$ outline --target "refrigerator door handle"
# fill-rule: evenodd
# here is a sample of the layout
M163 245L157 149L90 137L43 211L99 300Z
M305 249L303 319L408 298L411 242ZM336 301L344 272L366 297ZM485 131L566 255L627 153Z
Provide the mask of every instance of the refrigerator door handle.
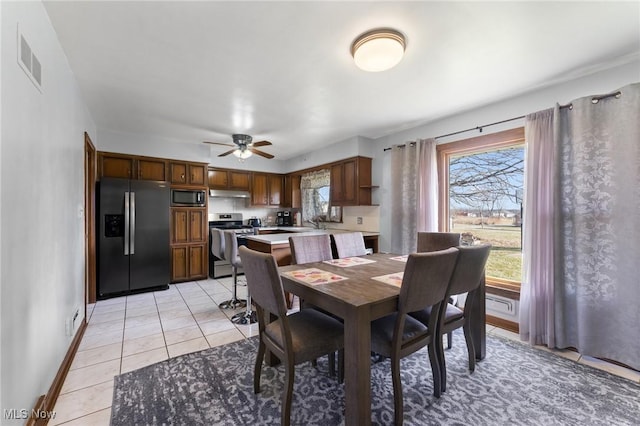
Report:
M130 222L130 202L129 192L125 192L124 195L124 256L128 256L130 251L129 244L129 240L130 234L129 230Z
M136 220L136 211L135 192L131 192L130 195L130 235L130 254L133 255L135 254L135 242Z

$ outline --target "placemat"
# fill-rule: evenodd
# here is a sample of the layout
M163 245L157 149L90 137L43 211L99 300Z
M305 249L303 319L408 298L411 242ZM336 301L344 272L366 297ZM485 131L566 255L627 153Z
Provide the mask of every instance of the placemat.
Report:
M349 267L353 266L366 264L375 262L376 261L360 257L348 257L346 258L336 259L324 261L323 262L334 266L343 267Z
M400 256L392 257L389 259L394 260L404 262L406 263L408 259L408 255L404 255Z
M286 272L283 274L290 277L303 282L314 285L340 281L348 279L348 278L335 274L315 268L308 268L292 271Z
M398 273L394 273L380 276L374 277L372 279L388 284L393 285L397 287L401 287L404 272L396 272Z

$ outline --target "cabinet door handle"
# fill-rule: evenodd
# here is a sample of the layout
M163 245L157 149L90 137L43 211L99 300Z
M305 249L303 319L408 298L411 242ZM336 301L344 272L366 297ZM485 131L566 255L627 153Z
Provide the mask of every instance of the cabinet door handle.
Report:
M184 182L185 178L185 174L181 174L181 180L183 180Z

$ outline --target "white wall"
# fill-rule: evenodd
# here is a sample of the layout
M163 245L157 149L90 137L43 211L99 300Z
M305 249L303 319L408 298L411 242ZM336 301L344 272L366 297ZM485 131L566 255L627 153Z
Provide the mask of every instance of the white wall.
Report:
M65 322L78 307L80 314L76 321L77 326L84 316L84 178L84 135L86 130L95 141L95 127L43 6L40 2L0 2L2 76L1 123L2 154L0 165L1 204L0 227L2 233L0 257L1 327L1 409L31 409L39 396L47 392L73 339L65 331ZM17 24L42 64L43 92L38 91L17 63Z
M524 115L552 107L557 103L565 104L574 99L595 94L609 93L625 85L640 81L640 60L546 88L480 108L377 139L376 144L372 182L381 184L374 194L374 202L380 203L380 250L390 250L390 231L393 218L390 215L390 200L390 154L383 152L384 148L420 138L429 138ZM522 126L525 121L519 120L483 129L484 134ZM480 135L476 130L452 137L437 140L439 144Z

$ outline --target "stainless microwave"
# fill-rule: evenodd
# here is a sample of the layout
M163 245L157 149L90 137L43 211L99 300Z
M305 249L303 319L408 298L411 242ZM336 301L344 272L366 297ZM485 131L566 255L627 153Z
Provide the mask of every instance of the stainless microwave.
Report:
M175 189L171 189L171 206L176 206L204 207L206 204L206 191L201 190Z

